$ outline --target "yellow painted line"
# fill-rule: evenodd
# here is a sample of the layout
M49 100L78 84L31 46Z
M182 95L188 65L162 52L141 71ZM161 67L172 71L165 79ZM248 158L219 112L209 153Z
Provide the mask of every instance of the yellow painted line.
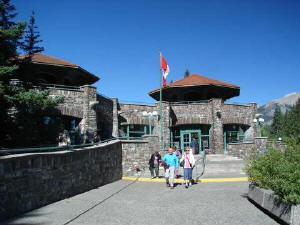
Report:
M236 178L211 178L199 179L200 182L233 182L248 181L248 177L238 177Z
M235 178L208 178L198 179L197 183L198 182L235 182L248 181L248 177L239 177ZM132 181L149 182L165 182L165 179L163 178L157 178L151 179L153 178L137 177L122 177L122 180ZM185 181L182 179L174 179L174 182L177 183L182 183Z

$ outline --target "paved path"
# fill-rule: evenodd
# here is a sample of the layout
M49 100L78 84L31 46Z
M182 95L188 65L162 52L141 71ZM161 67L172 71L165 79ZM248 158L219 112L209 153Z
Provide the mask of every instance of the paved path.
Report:
M1 224L17 224L21 225L41 224L45 225L52 224L101 224L108 225L112 224L133 225L162 225L166 224L175 225L182 225L186 224L193 225L219 225L272 225L278 223L265 214L248 201L246 195L248 188L248 182L238 182L198 183L186 190L182 185L177 185L174 190L167 189L163 183L155 182L137 182L121 180L98 188L82 194L46 206L5 222Z

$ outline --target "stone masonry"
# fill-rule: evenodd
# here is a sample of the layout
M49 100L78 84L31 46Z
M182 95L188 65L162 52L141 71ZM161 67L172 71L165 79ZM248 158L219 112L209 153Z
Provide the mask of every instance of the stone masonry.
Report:
M97 145L79 150L42 153L31 153L7 156L0 157L0 220L2 220L51 203L92 189L111 182L121 179L122 175L122 154L120 141L114 141L109 143Z
M101 131L100 136L105 138L120 137L119 131L121 125L149 125L149 118L143 116L143 111L160 113L160 105L158 101L155 105L129 104L119 103L117 98L109 98L96 94L96 88L88 85L79 88L81 89L67 90L51 89L51 95L61 95L65 96L65 102L59 106L63 114L82 118L80 125L80 132L84 135L90 134L96 130ZM247 127L245 134L245 141L253 141L257 134L257 126L253 121L257 112L257 106L254 102L247 105L225 103L220 99L212 99L208 101L185 103L162 102L162 114L163 134L162 138L164 143L163 150L166 150L170 145L170 134L173 127L184 125L208 125L210 128L210 147L212 152L217 153L224 153L223 129L224 125L229 124L241 125ZM160 141L160 116L154 116L151 120L152 130L152 134L158 136Z
M180 125L201 124L210 125L210 134L211 132L210 141L211 145L210 147L212 152L217 153L224 153L223 130L223 126L227 124L238 124L247 126L248 128L245 133L246 137L246 141L254 141L254 137L256 137L256 126L253 122L256 112L256 103L251 103L247 105L231 104L223 103L221 99L213 99L207 102L191 103L190 104L184 103L176 103L162 102L163 122L163 138L165 143L164 150L168 148L170 144L170 132L172 127ZM119 120L120 124L143 124L147 126L148 122L142 115L142 111L155 111L160 112L159 103L156 103L155 106L151 106L132 104L120 104L119 116L122 116ZM160 135L160 117L154 117L151 124L154 125L153 134L159 137Z

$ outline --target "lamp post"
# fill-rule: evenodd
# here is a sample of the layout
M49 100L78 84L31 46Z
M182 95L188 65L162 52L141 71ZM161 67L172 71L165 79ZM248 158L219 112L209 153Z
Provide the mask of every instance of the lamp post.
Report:
M252 121L257 124L257 128L258 136L261 137L261 124L264 123L264 120L261 116L261 114L256 114L256 118Z
M149 112L143 111L142 115L144 116L142 117L147 117L149 122L149 134L152 135L152 121L153 117L158 115L157 111Z

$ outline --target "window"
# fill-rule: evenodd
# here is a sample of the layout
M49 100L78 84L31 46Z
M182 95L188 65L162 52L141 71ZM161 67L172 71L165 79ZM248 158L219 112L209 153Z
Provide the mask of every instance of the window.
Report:
M149 125L131 124L129 125L124 125L120 126L120 135L122 138L131 139L138 139L142 138L142 136L146 134L150 134ZM153 126L151 126L152 132L153 134Z

